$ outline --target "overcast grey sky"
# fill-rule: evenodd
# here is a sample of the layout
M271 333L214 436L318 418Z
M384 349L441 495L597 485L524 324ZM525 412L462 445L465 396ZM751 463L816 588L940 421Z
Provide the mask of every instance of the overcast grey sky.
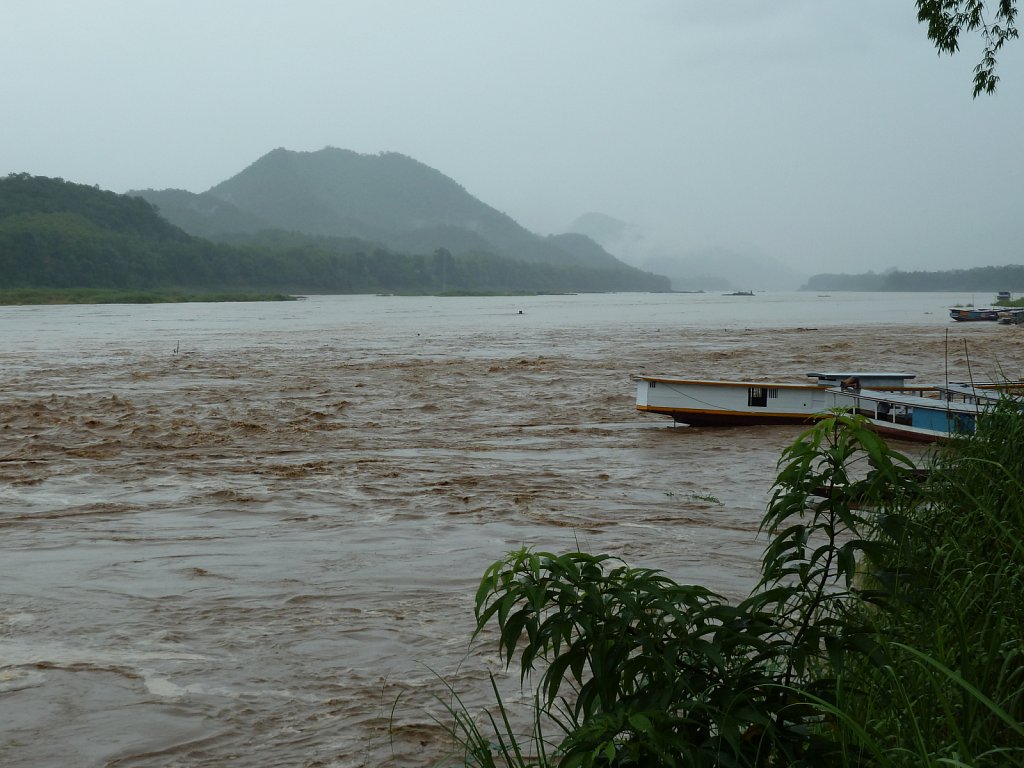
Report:
M476 196L541 234L563 231L580 213L598 211L638 225L651 241L672 252L719 247L772 256L807 272L942 268L1024 262L1021 234L1024 211L1024 40L1002 53L998 94L971 99L976 44L954 57L938 57L917 22L914 0L412 0L7 0L0 29L0 171L55 176L120 192L145 187L205 191L276 147L312 151L328 145L364 152L399 151L443 172Z

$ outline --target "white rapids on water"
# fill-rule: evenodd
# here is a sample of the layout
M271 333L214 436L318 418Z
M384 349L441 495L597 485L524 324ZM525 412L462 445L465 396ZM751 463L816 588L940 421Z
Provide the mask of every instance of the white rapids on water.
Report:
M632 374L799 381L815 367L916 371L920 382L1022 375L1024 328L985 323L951 325L946 307L973 297L935 294L759 294L753 297L618 294L498 298L313 297L297 303L1 308L0 482L0 765L23 768L79 766L429 766L444 757L442 676L474 707L488 703L487 674L504 670L491 640L471 645L473 591L486 565L516 547L607 552L740 598L753 586L763 541L756 536L779 454L800 428L690 429L634 412Z

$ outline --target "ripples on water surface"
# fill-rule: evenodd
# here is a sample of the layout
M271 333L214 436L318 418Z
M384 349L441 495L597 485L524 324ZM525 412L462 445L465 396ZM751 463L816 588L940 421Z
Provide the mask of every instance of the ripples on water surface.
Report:
M763 544L756 535L780 451L799 431L793 428L691 429L633 411L634 373L671 373L700 377L799 380L811 368L907 369L926 382L951 377L1021 376L1023 327L949 323L945 308L972 296L839 294L738 297L625 295L491 298L316 297L288 304L0 308L3 390L0 394L0 760L6 766L427 766L444 754L433 695L443 692L435 672L453 681L472 705L485 703L487 672L501 670L491 645L469 648L474 588L486 565L517 546L609 552L738 597L751 588Z

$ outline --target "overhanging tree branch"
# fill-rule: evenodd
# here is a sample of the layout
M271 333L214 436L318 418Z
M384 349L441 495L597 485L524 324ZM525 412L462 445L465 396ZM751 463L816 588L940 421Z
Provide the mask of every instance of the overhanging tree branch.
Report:
M998 0L988 3L984 0L917 0L918 21L928 24L928 37L934 44L939 54L952 54L958 51L961 34L979 31L984 44L981 60L974 70L974 83L973 94L975 98L982 93L992 94L995 90L1000 77L996 74L996 55L1008 40L1019 38L1019 32L1016 26L1017 0ZM986 15L986 4L993 13L990 21Z

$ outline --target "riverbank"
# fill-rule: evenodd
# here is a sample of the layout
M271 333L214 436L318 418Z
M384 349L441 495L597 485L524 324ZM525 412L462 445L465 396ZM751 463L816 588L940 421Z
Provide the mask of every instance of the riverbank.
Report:
M0 290L0 305L53 305L76 304L148 304L214 302L295 301L297 296L279 293L243 293L229 292L207 293L185 293L154 291L137 291L104 289L74 288L60 289L27 288Z

